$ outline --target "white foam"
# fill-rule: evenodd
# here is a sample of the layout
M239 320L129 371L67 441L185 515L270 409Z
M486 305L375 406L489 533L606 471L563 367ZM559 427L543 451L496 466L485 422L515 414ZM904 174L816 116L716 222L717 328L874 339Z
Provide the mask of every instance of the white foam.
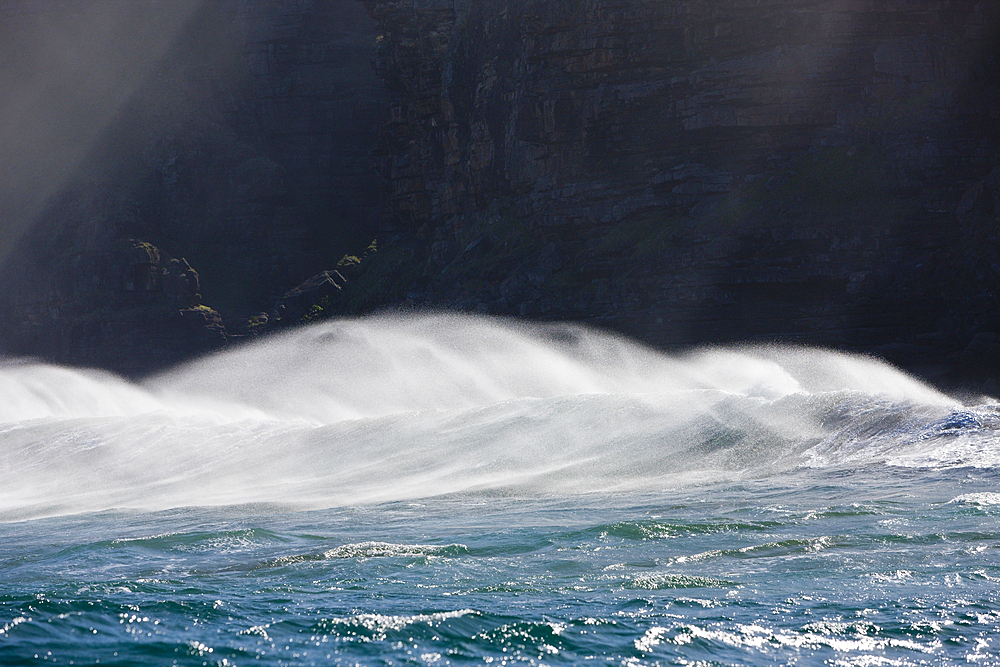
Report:
M176 506L268 502L319 507L419 498L443 493L489 491L552 494L661 489L700 481L769 474L801 465L839 465L853 461L932 461L943 451L958 464L967 463L955 442L973 443L976 457L1000 459L988 405L971 419L956 402L891 367L871 359L826 351L775 347L706 349L679 356L662 354L622 338L574 326L544 326L452 315L416 315L327 322L206 358L138 385L104 374L27 364L0 366L0 518L123 507L158 509Z
M990 492L983 492L979 493L964 494L955 498L948 502L980 506L981 507L990 507L1000 505L1000 493Z
M467 551L467 547L459 544L439 545L401 544L382 542L364 542L362 543L342 545L324 553L324 559L370 558L425 557Z

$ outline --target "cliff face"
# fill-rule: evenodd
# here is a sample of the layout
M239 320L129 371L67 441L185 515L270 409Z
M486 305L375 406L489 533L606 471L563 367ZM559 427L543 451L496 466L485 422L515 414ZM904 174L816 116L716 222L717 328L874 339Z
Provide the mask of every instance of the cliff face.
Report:
M543 226L612 224L642 209L687 213L710 194L728 192L805 149L832 146L877 145L886 149L899 176L939 182L956 167L973 174L996 156L981 135L998 100L979 67L996 29L996 7L971 1L875 2L816 2L800 0L761 2L561 2L413 3L369 0L367 4L384 29L376 67L397 96L392 105L386 141L392 214L402 225L419 225L508 194L524 200L520 214Z
M993 3L960 0L868 1L762 0L758 1L550 0L363 0L382 30L375 62L393 97L379 148L388 188L383 209L395 235L367 281L369 293L345 299L345 309L361 309L385 300L532 316L589 319L668 345L773 337L883 351L961 349L986 321L968 322L959 335L936 323L949 313L950 290L962 289L955 275L942 284L927 268L961 245L954 211L965 190L998 163L1000 102L997 37L1000 9Z
M0 7L0 60L13 72L20 66L27 95L5 101L0 118L2 136L32 135L16 153L7 142L0 149L3 174L31 173L16 188L8 178L0 187L0 217L25 231L14 248L8 230L1 230L0 350L70 363L103 366L127 373L147 372L226 343L220 313L231 333L240 333L247 317L267 308L275 298L351 250L368 246L377 229L378 176L369 160L384 105L384 89L370 67L376 26L355 0L215 0L211 2L104 0L15 0ZM128 288L132 247L151 246L161 259L148 264L153 276L140 287ZM185 299L171 293L171 257L180 258L199 275L199 288ZM43 140L71 123L60 143ZM146 41L162 32L163 44L147 49ZM47 184L38 192L27 192L26 181ZM216 309L206 319L202 300ZM103 103L112 90L118 99Z
M0 228L0 350L141 373L223 345L229 334L400 305L594 322L666 347L750 339L789 340L873 351L930 374L1000 353L1000 315L994 295L1000 276L994 256L991 170L1000 163L1000 5L969 0L299 0L65 0L13 0L0 6L0 62L18 85L1 92ZM61 55L42 64L21 56L38 50Z

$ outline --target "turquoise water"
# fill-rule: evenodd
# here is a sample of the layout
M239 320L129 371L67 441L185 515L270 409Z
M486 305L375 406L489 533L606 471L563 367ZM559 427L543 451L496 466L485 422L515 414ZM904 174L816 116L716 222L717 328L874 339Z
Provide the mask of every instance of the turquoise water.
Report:
M152 513L106 512L0 525L0 664L248 664L581 664L840 664L845 665L996 664L1000 623L1000 499L993 476L954 470L954 475L841 471L653 495L548 499L454 497L344 509L285 513L250 507L172 510Z
M503 322L429 316L334 323L213 358L136 386L105 375L20 363L0 370L0 664L224 665L445 664L880 665L1000 664L1000 408L989 398L962 404L872 360L812 350L768 348L708 350L673 358L589 330L530 328Z

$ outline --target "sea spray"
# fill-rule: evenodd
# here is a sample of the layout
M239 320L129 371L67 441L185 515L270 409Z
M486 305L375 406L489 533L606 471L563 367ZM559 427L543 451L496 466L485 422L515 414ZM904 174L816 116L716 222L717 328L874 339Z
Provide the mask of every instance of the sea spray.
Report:
M803 465L824 466L895 458L908 464L974 465L999 459L991 437L998 419L988 406L963 421L970 410L892 367L868 358L826 351L774 346L700 350L681 355L667 355L620 337L573 325L532 325L503 320L439 314L383 317L322 323L210 357L136 385L105 374L14 362L0 369L0 448L0 516L13 517L125 507L155 509L178 506L277 503L301 507L330 507L468 492L544 494L655 490L699 482L762 476ZM933 456L945 445L947 457Z
M873 359L792 347L740 347L669 355L587 328L424 314L324 323L226 352L137 385L102 373L12 362L0 369L0 664L192 665L471 664L577 665L596 660L618 665L689 664L830 665L993 664L1000 639L999 530L1000 412L991 400L968 407Z

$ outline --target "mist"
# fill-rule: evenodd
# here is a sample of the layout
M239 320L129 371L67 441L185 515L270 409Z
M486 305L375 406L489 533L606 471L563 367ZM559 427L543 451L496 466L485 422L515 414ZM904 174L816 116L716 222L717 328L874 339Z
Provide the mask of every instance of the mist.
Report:
M202 5L204 0L73 0L59 3L5 2L0 11L0 69L3 73L0 99L0 266L5 262L23 234L33 225L48 202L73 178L84 157L113 122L135 91L145 83L193 15Z
M769 476L799 468L883 464L925 468L992 465L996 456L988 443L998 425L993 404L970 409L889 366L863 357L792 347L718 348L667 356L623 338L580 327L531 326L506 320L439 315L393 316L315 325L237 350L216 355L137 384L104 374L27 363L0 368L0 428L6 453L0 471L0 518L9 519L126 507L149 510L191 505L269 504L282 507L319 508L431 497L449 493L550 495L650 491Z

